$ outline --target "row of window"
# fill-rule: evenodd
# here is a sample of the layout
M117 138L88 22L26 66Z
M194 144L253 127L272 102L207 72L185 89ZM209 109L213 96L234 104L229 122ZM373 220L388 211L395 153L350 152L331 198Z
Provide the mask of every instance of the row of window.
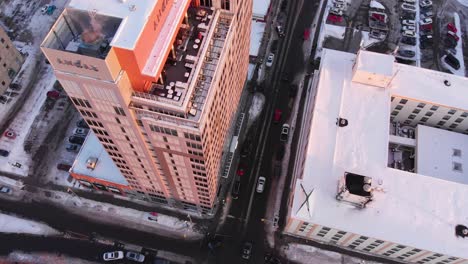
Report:
M161 133L168 134L166 135L178 136L177 130L167 128L163 127L161 127L153 125L150 124L149 126L151 131Z
M94 118L98 119L98 117L96 113L90 111L80 110L79 110L82 115L82 116L87 117Z
M196 141L201 141L201 137L199 135L195 135L190 133L184 132L184 136L187 140L188 139Z
M195 143L191 142L188 142L187 140L186 145L187 147L197 149L202 150L202 145L200 144Z
M88 100L82 99L80 98L70 97L73 102L76 106L79 106L85 108L92 108Z

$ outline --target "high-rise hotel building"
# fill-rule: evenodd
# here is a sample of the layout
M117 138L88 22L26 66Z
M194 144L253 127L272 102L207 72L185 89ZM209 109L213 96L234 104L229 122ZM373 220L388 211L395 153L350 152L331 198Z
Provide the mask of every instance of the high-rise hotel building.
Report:
M129 184L125 194L134 197L208 214L212 212L218 193L223 148L236 113L247 73L252 0L72 0L57 20L41 45L42 50L52 66L58 79L79 111Z

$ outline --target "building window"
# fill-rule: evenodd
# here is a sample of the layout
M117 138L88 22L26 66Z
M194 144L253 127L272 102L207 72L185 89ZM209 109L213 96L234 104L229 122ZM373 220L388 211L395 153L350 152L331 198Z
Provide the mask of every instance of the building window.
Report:
M415 119L416 115L412 114L408 116L408 119Z
M119 115L126 116L125 112L124 112L123 108L114 106L114 108L115 112Z
M403 106L402 105L398 105L394 108L397 110L399 110L403 109Z
M451 154L455 157L461 157L462 154L460 149L451 149L453 150L453 154Z
M434 112L426 112L425 116L429 116L429 117L433 115Z
M420 113L421 110L416 108L416 109L413 110L413 113L416 114Z
M457 123L461 123L464 119L462 118L458 118L454 121Z
M443 121L439 121L437 125L440 126L442 126L447 122Z
M451 117L452 116L446 115L441 119L445 120L449 120Z
M433 111L438 111L436 110L440 107L439 106L435 106L435 105L431 107L430 110Z
M458 172L463 172L462 168L462 164L457 162L453 162L453 171Z
M448 111L448 114L452 115L456 113L456 110L452 109Z
M419 108L424 108L425 107L425 103L420 103L416 106Z
M406 99L401 99L400 102L400 104L405 104L409 101Z
M230 0L221 0L221 8L226 10L230 10Z
M423 117L423 119L422 117L420 121L423 122L425 122L429 119L427 117Z

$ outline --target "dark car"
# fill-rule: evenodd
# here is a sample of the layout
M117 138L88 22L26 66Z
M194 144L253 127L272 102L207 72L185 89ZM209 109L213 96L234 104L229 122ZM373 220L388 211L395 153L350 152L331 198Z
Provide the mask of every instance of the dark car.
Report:
M80 145L84 143L85 139L84 137L72 136L69 137L69 142L75 144L80 144Z
M252 248L253 246L251 242L245 242L242 248L242 253L241 251L242 258L247 260L250 259L252 252Z
M240 181L236 181L233 186L232 193L232 198L234 199L238 199L240 191L240 185L241 185Z
M401 20L415 20L415 16L416 17L415 13L408 12L404 12L400 17Z
M66 146L66 150L70 152L77 152L79 150L79 146L75 144L67 144Z
M401 40L401 42L408 45L415 46L416 44L416 38L410 37L402 37Z
M457 70L460 69L460 63L457 58L452 55L453 54L448 53L445 58L444 61L452 67Z
M60 170L65 171L69 171L71 167L71 165L62 163L58 163L60 164L57 164L57 169Z
M21 86L17 83L11 83L9 86L10 89L15 90L20 90L21 88Z
M276 38L274 41L273 39L270 50L272 53L276 53L278 46L278 41Z
M7 157L9 155L9 151L2 149L0 149L0 156Z
M432 47L433 43L432 45L432 42L427 42L421 41L420 46L421 49L426 49L430 47Z
M80 128L84 128L89 129L89 127L86 122L82 119L80 120L76 123L76 126Z
M60 92L54 90L52 91L47 92L47 96L48 98L57 99L60 97Z
M398 54L403 57L410 58L414 57L415 56L415 52L411 50L398 50Z
M457 45L457 41L455 39L451 38L445 38L444 41L445 46L449 48L455 48Z
M249 155L252 148L252 144L251 140L248 140L244 142L242 148L241 153L241 157L245 158L246 157Z

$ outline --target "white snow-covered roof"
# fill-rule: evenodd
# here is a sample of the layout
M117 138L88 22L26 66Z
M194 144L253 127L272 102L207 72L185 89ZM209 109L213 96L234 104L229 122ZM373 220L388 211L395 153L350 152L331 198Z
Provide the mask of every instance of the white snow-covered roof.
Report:
M71 169L71 172L87 176L106 181L124 185L128 185L128 183L105 150L93 132L90 132L87 137L85 142L76 158L74 163ZM96 166L93 170L87 168L87 162L89 158L97 158L98 160Z
M125 49L133 49L145 25L149 20L151 12L157 4L158 0L149 1L147 0L143 1L139 0L71 0L69 6L67 7L92 12L103 15L122 18L123 20L111 43L112 46L119 47Z
M370 7L372 8L381 9L385 9L385 7L380 3L374 0L372 0L370 3Z
M266 15L268 11L270 4L270 0L253 0L253 6L252 8L253 18L264 18Z
M393 68L395 74L389 86L385 89L351 81L352 77L352 68L357 55L325 49L322 58L315 104L306 153L303 175L297 175L293 204L291 210L291 217L337 229L457 257L468 258L468 240L455 237L454 231L457 224L468 224L468 208L466 204L468 197L468 185L387 167L388 159L391 95L464 109L468 109L468 100L459 94L465 94L467 79L448 74L395 63ZM347 171L373 178L373 186L379 187L374 193L373 201L363 209L357 209L353 206L336 200L338 181ZM339 116L347 119L349 123L346 127L338 127L335 120ZM302 188L308 193L313 190L309 197L309 210L302 205L306 196ZM367 58L379 59L379 54L366 52ZM444 79L452 82L450 87L443 85Z
M258 56L259 50L264 32L266 24L264 22L252 21L251 27L250 46L250 50L249 55L252 56Z
M417 173L464 184L468 184L468 159L466 158L468 154L468 135L466 135L426 126L418 125L417 128L417 133L416 165ZM454 167L456 164L460 166L458 171ZM453 153L456 149L459 153Z

